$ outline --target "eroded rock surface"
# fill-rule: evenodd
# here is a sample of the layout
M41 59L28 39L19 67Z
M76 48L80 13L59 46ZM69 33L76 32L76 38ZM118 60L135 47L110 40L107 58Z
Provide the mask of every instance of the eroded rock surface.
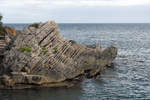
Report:
M3 60L3 67L0 71L2 75L0 79L1 84L5 87L10 87L12 88L16 86L16 88L18 84L22 84L22 86L35 84L40 86L44 84L57 83L62 82L69 79L73 79L81 75L88 76L86 77L91 77L99 73L108 66L110 65L117 55L117 48L113 46L110 47L102 51L101 47L99 44L96 48L92 48L88 46L85 46L81 44L77 44L75 41L71 40L64 39L59 33L60 32L55 22L48 22L44 23L37 23L30 25L23 30L19 33L11 46L10 50L5 51L5 56Z

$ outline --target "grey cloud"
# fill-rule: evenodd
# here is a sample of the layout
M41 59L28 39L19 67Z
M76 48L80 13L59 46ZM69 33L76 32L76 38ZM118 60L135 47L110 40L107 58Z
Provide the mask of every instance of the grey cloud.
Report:
M113 23L118 22L116 23L127 22L131 22L136 23L134 22L140 23L149 22L150 24L150 5L146 5L128 6L64 6L52 5L52 0L48 0L42 1L44 0L38 0L38 2L34 2L37 0L31 0L27 2L28 1L22 0L14 0L15 1L23 1L18 3L18 4L14 2L13 3L9 2L9 5L8 2L9 1L14 1L12 0L0 0L0 6L2 7L0 10L0 11L4 16L4 17L3 21L7 23L29 23L38 21L55 20L58 22L63 23L96 23L94 22L103 23ZM119 0L102 0L105 1L121 1ZM62 0L54 0L57 1L61 1L62 3ZM88 1L90 0L85 0ZM71 1L73 0L69 0ZM77 0L79 1L81 0ZM98 0L94 0L96 1Z

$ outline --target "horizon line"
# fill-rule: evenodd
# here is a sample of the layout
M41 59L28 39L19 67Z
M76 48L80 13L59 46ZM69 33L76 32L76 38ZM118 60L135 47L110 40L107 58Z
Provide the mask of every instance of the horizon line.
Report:
M119 23L121 22L117 23L119 22L113 23L110 22L110 23L105 22L107 23L79 23L73 22L71 23L56 23L59 24L150 24L150 22L141 22L143 23L139 22L129 23L123 22ZM5 24L32 24L37 22L32 22L34 23L2 23ZM46 22L41 22L44 23Z

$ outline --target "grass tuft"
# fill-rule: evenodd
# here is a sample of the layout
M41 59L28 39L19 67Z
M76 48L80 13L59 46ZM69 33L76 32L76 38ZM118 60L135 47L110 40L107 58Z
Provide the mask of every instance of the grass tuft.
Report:
M57 52L58 52L58 47L53 48L54 51Z
M28 46L29 47L20 47L19 50L21 52L25 52L25 51L30 53L31 51L32 53L32 47Z

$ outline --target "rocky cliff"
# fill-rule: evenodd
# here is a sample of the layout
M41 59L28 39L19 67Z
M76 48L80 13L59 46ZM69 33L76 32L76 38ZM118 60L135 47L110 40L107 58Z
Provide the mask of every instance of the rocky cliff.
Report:
M51 87L52 86L47 84L58 84L62 82L64 82L68 80L74 79L81 76L92 77L96 75L106 68L106 66L110 66L112 62L115 58L117 55L117 48L113 46L109 47L103 51L102 50L100 45L99 45L95 48L76 43L75 41L71 40L64 39L59 33L59 30L56 23L54 22L48 22L44 23L37 23L30 25L23 30L18 34L9 47L9 49L5 52L4 57L1 68L0 69L1 70L0 85L1 88L16 88L20 87L25 88L30 88L36 86L41 86L41 87L46 85Z

